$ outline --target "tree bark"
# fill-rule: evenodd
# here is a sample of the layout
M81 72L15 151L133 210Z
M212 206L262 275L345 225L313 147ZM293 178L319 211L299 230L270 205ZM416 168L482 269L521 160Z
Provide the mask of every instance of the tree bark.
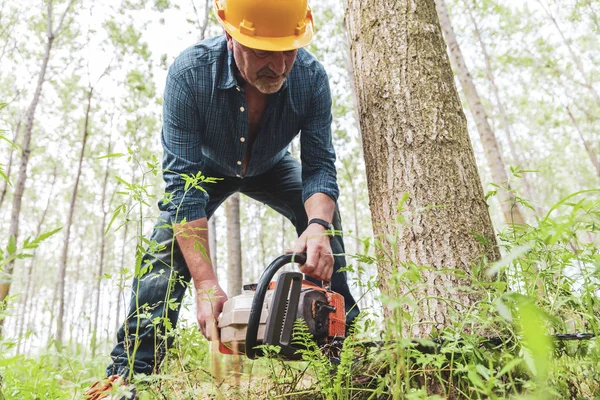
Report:
M115 327L115 332L117 332L120 327L121 322L124 320L126 311L127 310L123 310L123 318L120 314L121 308L121 303L123 299L125 283L123 270L125 263L125 258L127 243L128 224L125 222L123 229L123 234L121 256L119 277L119 281L117 297L117 304L116 309L117 313Z
M600 177L600 157L594 150L591 143L586 139L577 120L573 114L569 106L564 105L568 115L574 126L579 136L591 162L595 169L597 177Z
M58 296L59 303L56 324L56 345L60 352L63 344L64 326L65 300L65 284L67 264L70 241L70 233L75 212L77 195L82 170L82 166L89 134L89 122L91 107L91 103L93 92L91 87L88 92L85 115L83 136L81 148L79 156L78 167L71 197L67 219L64 229L65 234L63 244L60 260L59 260L55 298Z
M402 334L414 337L427 337L433 330L449 325L452 312L464 312L477 301L479 296L461 288L471 284L475 264L483 257L494 261L500 257L468 134L465 116L460 103L435 7L435 1L349 0L346 15L357 95L374 233L382 242L383 252L389 256L378 264L380 287L383 293L394 297L405 296L415 301L405 303L413 318L412 323L403 325ZM423 285L411 287L393 287L392 274L410 267L411 263L434 267L418 269ZM397 222L399 204L404 224L400 230ZM393 308L386 307L385 313L388 318L393 315ZM465 279L450 271L464 271Z
M13 163L13 156L16 148L11 146L9 153L8 163L5 170L6 176L10 179L12 171ZM8 190L9 182L1 179L2 185L3 183L2 190L0 196L0 209L1 209L7 192ZM15 129L15 132L12 139L12 143L14 144L18 141L21 124L20 119Z
M217 244L217 218L214 213L211 218L208 222L209 246L209 250L211 261L216 278L218 279L218 267Z
M242 263L241 240L240 217L240 193L236 193L227 200L226 208L227 222L227 241L228 257L227 278L228 298L242 293Z
M487 115L470 73L467 67L452 26L447 8L444 0L436 0L438 13L444 37L449 48L452 64L458 76L469 108L472 112L488 163L493 181L500 186L510 188L505 166L497 139L489 123ZM512 192L500 188L497 192L505 222L510 225L515 224L524 224L524 219Z
M93 319L91 344L92 358L94 358L96 353L96 344L97 338L98 320L100 308L101 278L104 272L104 264L106 241L105 231L110 205L106 205L106 197L111 158L107 158L103 182L101 198L102 216L102 220L100 228L100 250L98 268L95 278L95 286L94 290L95 294L95 301L92 311L94 315ZM109 139L107 154L111 154L112 143ZM91 101L91 97L89 97L89 101ZM88 113L89 111L89 103L88 105Z
M285 253L288 247L286 241L286 218L283 216L280 217L281 221L281 254Z

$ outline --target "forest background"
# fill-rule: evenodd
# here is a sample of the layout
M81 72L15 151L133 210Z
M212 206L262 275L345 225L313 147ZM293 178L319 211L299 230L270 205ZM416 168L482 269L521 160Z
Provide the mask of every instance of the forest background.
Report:
M118 327L124 316L139 238L148 235L157 215L156 203L162 198L160 131L162 91L168 67L180 52L200 39L222 33L204 1L113 1L2 2L0 6L0 121L0 166L4 179L0 180L0 246L3 258L1 274L6 306L2 310L2 358L19 354L36 359L58 345L59 351L99 365L106 362ZM489 122L496 135L509 182L526 222L533 223L547 214L556 203L572 193L600 187L600 163L598 57L600 53L600 1L590 0L502 2L483 0L451 0L447 2L457 39ZM333 97L333 128L341 196L339 201L344 223L347 253L363 254L373 240L361 140L356 115L342 2L331 0L313 3L317 32L309 49L321 60L329 74ZM217 273L228 291L233 290L227 283L228 269L243 275L243 283L254 282L265 265L291 245L295 236L293 226L273 211L241 195L220 209L213 220ZM473 148L496 232L502 231L506 223L499 195L508 184L494 179L473 114L465 106ZM362 308L378 316L381 312L375 285L359 285L377 275L374 265L354 263L353 288ZM195 326L192 301L186 305L182 326ZM592 244L599 239L590 234L585 239ZM289 150L299 155L298 141ZM46 71L40 85L40 70Z

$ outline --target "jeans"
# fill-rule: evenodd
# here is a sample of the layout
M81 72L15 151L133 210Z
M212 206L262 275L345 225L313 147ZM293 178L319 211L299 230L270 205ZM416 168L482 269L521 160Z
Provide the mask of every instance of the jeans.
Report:
M176 326L183 297L191 278L190 273L173 235L170 214L162 211L150 239L159 244L158 249L148 249L142 261L141 268L152 266L140 277L134 278L132 296L127 318L117 333L117 343L111 353L112 363L107 369L107 375L131 376L131 372L148 374L157 372L167 348L172 342L172 335L165 335L168 330ZM302 200L301 164L288 153L278 164L265 174L249 178L226 177L217 183L204 186L210 196L206 211L208 219L212 216L216 209L233 193L240 192L271 207L290 220L294 225L299 236L306 229L308 220ZM348 327L359 312L347 283L346 272L338 272L346 265L344 244L341 236L336 236L331 239L331 244L334 255L334 271L331 281L331 289L344 297ZM336 230L342 230L339 211L336 205L333 223ZM204 168L203 175L211 177L220 177L212 171Z

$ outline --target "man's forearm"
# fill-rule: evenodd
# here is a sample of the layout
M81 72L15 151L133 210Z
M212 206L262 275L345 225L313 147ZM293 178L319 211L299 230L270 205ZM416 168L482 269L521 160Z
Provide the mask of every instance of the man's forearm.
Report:
M198 289L208 289L205 287L207 282L212 282L212 286L216 281L216 277L210 259L210 250L208 244L208 226L206 218L201 218L196 220L175 225L174 227L176 234L177 242L183 255L191 275L194 285Z
M308 218L309 221L314 218L319 218L327 221L332 223L335 207L335 202L332 198L327 195L323 193L316 193L309 197L304 203Z

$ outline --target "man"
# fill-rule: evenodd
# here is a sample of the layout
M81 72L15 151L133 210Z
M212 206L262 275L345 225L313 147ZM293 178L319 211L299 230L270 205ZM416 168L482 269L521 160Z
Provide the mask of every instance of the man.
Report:
M227 297L216 278L208 257L197 250L197 243L208 244L207 220L227 197L236 192L241 192L277 210L294 224L299 237L289 251L307 253L307 261L299 270L315 280L331 280L331 288L345 297L348 323L356 317L358 310L348 287L345 272L336 272L346 264L343 256L332 256L345 253L342 238L326 232L342 229L336 202L338 191L331 134L331 98L327 75L321 64L303 48L311 42L313 34L312 14L306 0L216 0L217 16L226 32L225 36L208 39L184 51L170 67L164 95L162 140L164 152L163 163L168 201L160 202L161 215L151 238L159 244L159 250L145 256L142 266L149 270L133 283L133 294L128 318L118 333L118 343L110 354L114 362L107 368L107 376L129 377L133 373L153 373L158 369L169 340L164 338L167 326L176 326L179 309L187 284L191 280L197 290L197 318L200 329L205 336L210 333ZM217 182L186 186L184 175L195 177L200 170L202 176L221 178ZM300 132L302 165L290 155L286 148Z

